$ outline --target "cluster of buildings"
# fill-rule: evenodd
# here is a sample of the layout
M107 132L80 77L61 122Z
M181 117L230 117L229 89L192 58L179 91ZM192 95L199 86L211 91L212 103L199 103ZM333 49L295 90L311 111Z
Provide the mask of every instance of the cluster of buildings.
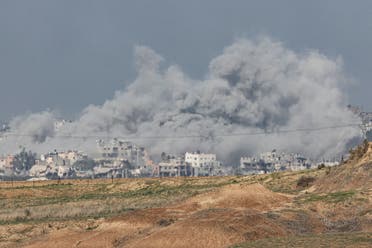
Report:
M114 139L108 142L100 140L97 142L98 146L97 155L93 158L79 151L66 151L60 152L56 150L47 154L41 155L34 159L35 163L29 166L30 168L27 172L28 178L41 179L78 178L113 178L136 177L166 177L189 176L213 176L226 174L215 154L210 154L199 152L188 152L180 156L168 155L163 154L160 162L156 163L150 158L145 148L137 145L131 142ZM16 177L15 171L13 167L14 156L9 155L0 158L0 176L8 176Z
M300 154L294 154L281 152L273 151L260 154L258 156L246 157L241 157L240 162L240 169L243 174L262 174L275 172L288 170L295 171L303 170L308 169L314 167L314 163Z
M114 139L108 142L100 140L97 142L98 148L95 158L91 158L87 155L78 151L70 151L62 152L54 151L35 158L34 163L27 172L28 178L41 179L80 178L116 178L139 177L163 177L212 176L227 175L232 173L232 169L222 165L218 160L216 154L198 152L187 152L181 155L162 154L160 162L156 163L151 159L145 148L137 145L131 142ZM287 170L295 171L313 168L319 165L300 155L274 151L259 154L258 156L245 157L241 157L239 171L240 174L261 174ZM14 156L9 155L0 158L0 176L9 175L15 176L13 168ZM327 166L335 166L337 162L322 161Z
M224 175L236 173L236 166L234 169L223 166L218 160L216 154L204 153L199 151L195 152L187 152L183 154L171 155L162 154L160 162L155 163L150 157L145 148L130 142L117 139L113 139L109 141L97 140L97 151L92 158L82 152L78 151L54 151L37 157L34 164L28 166L27 176L31 178L43 178L47 179L64 178L72 178L76 177L80 178L125 177L166 177L189 176L211 176ZM313 168L321 164L328 166L334 166L339 163L336 161L321 161L316 163L299 154L286 153L273 150L274 151L264 153L254 156L240 158L240 165L237 167L240 174L256 174L269 173L287 170L295 171ZM348 106L349 110L361 118L361 129L366 139L372 142L372 112L363 112L359 107ZM0 156L0 179L10 175L15 176L14 155ZM54 127L56 131L72 122L63 120L61 121L56 121ZM5 133L11 128L6 124L0 124L0 140Z
M92 158L82 152L72 150L60 152L56 150L47 154L44 154L34 159L35 163L29 166L27 173L28 178L39 179L82 178L117 178L140 177L181 177L215 176L232 174L234 170L221 164L218 160L216 154L204 153L199 151L193 152L187 152L181 155L162 154L160 162L156 163L151 159L145 148L131 142L114 139L108 142L100 139L97 143L97 150L96 155ZM307 169L316 167L319 163L315 163L299 154L295 154L280 152L273 150L273 151L260 154L256 156L246 157L241 157L238 169L240 174L262 174L288 170L295 171ZM0 178L9 175L16 176L13 168L15 156L11 155L0 157ZM337 162L321 161L326 166L333 166L338 164Z
M152 172L152 166L153 162L149 159L145 149L130 142L126 142L115 139L109 142L98 141L98 155L93 158L79 151L62 151L64 152L55 151L41 156L35 159L35 163L28 172L28 176L32 178L45 179L74 178L93 178L130 177L151 176Z
M163 157L160 163L154 167L154 175L162 177L171 176L214 176L221 175L225 174L220 162L217 159L215 154L202 153L199 151L191 153L187 152L181 156L176 156L170 155Z
M209 154L198 152L185 154L180 156L163 154L160 162L156 163L151 159L144 147L141 147L131 142L114 139L109 142L98 141L99 151L99 158L96 159L99 165L97 172L107 172L115 177L142 177L146 176L159 177L195 176L212 176L221 174L221 163L217 159L215 154ZM116 172L111 171L114 167Z
M170 155L162 154L160 162L156 163L151 159L145 148L131 142L114 139L109 142L101 140L97 141L98 149L96 155L91 158L82 152L76 151L54 151L40 156L34 159L35 163L28 166L29 170L27 172L28 177L41 179L70 178L78 177L82 178L113 177L166 177L189 176L210 176L225 175L233 173L231 169L221 165L215 154L199 152L187 152L181 155ZM295 171L307 169L315 167L320 164L327 166L333 166L339 163L336 161L323 161L316 163L299 154L294 154L274 151L272 151L249 157L240 157L239 173L246 174L258 174L289 170ZM361 122L360 126L364 136L367 140L372 141L372 113L362 111L360 107L355 107L349 105L348 109L361 118ZM15 170L15 155L0 156L0 178L5 177L10 175L14 176ZM73 122L71 121L61 120L55 122L54 128L57 131L64 126ZM9 124L0 124L0 140L10 129Z
M29 176L36 178L45 178L50 179L75 177L76 173L73 166L77 161L87 159L88 156L78 151L73 151L61 152L55 151L44 155L41 155L40 158L35 159L35 163L29 171Z

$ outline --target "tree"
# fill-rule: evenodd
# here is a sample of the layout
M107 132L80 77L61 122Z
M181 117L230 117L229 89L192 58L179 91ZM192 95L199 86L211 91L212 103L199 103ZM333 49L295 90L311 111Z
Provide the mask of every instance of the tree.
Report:
M36 158L36 154L30 151L27 152L25 148L22 148L21 152L15 155L14 158L13 164L13 168L16 173L19 173L23 171L27 171L31 169L31 168L35 163Z

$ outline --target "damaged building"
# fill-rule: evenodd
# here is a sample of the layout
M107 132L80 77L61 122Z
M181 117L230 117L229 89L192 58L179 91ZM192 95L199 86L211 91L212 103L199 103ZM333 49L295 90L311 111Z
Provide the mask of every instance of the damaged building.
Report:
M303 170L311 168L313 163L308 159L298 154L279 153L275 150L270 152L262 153L258 156L246 157L241 157L240 162L240 168L243 174L261 174L289 170L294 171Z

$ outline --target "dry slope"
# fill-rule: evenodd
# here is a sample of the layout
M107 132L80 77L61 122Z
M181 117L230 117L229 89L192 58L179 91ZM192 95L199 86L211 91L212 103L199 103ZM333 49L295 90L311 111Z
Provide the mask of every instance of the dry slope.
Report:
M56 231L43 239L31 243L25 247L48 247L52 242L55 247L75 246L80 247L224 247L248 240L253 240L268 237L287 235L287 231L261 213L265 210L279 208L290 202L291 198L285 195L271 192L259 184L243 185L227 185L219 189L193 197L181 203L162 208L157 208L137 210L103 222L95 230L88 232L75 232L71 230L62 232Z

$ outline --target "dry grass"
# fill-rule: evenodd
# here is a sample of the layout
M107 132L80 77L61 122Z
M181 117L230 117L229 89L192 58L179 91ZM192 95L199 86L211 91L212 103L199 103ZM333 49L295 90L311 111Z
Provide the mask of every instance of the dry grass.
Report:
M371 193L370 167L363 166L370 161L368 156L362 154L360 159L330 170L326 168L296 172L287 172L264 175L228 177L133 179L97 180L74 180L31 182L0 182L0 247L155 247L225 247L244 242L240 247L306 247L310 244L314 247L323 247L329 241L336 245L345 243L345 247L369 247L371 235L366 233L372 231ZM312 183L300 183L307 178L311 178ZM363 181L363 187L359 187L361 177ZM355 174L349 170L358 168ZM334 180L329 176L336 176Z
M264 248L268 247L275 248L280 248L293 247L300 248L315 247L352 248L367 248L372 246L372 234L368 233L346 233L348 234L340 233L332 233L328 234L312 235L296 236L292 236L276 238L264 239L243 244L234 246L234 248Z
M196 179L192 178L146 179L116 179L113 184L110 180L69 180L59 184L54 181L33 183L31 182L17 182L14 187L10 187L8 182L0 183L1 192L0 205L0 224L22 223L43 221L96 218L112 216L119 214L132 209L137 209L158 207L180 201L191 196L233 183L230 177L221 177L219 178L210 178ZM240 181L244 181L243 177Z

